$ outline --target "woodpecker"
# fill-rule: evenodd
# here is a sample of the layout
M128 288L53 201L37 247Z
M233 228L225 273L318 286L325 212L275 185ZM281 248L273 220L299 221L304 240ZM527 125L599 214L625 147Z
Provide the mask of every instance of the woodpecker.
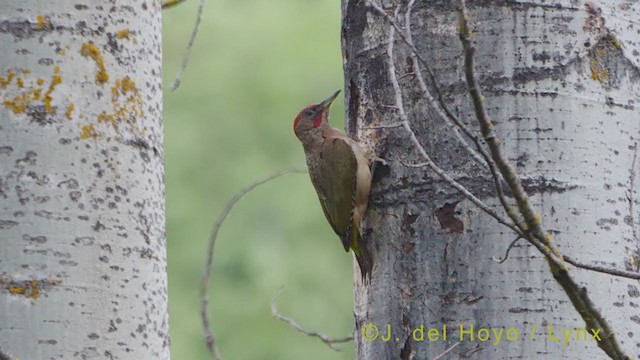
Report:
M366 210L372 178L369 166L369 160L361 146L355 141L329 124L330 106L341 91L338 90L322 102L310 105L301 110L295 118L293 126L295 135L302 143L311 180L316 191L324 214L335 233L339 236L346 251L353 250L359 265L363 280L369 278L373 267L373 261L370 253L360 234L360 225Z

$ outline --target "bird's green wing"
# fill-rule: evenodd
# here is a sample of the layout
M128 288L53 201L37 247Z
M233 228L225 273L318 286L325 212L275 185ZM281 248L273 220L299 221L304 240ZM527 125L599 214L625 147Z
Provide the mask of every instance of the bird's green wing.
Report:
M357 161L350 144L343 139L339 138L331 138L326 140L323 146L322 156L320 160L319 179L322 188L318 195L323 210L327 219L336 233L341 238L346 251L348 251L351 246L352 215L356 185Z

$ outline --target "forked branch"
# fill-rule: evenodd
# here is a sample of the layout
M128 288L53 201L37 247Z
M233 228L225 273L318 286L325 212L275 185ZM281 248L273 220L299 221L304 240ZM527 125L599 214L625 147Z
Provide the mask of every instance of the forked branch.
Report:
M204 330L206 346L214 360L218 360L222 359L217 346L210 324L208 311L209 297L208 299L210 277L213 265L214 253L215 246L219 230L236 203L248 193L257 187L279 177L293 173L306 173L307 171L302 168L293 168L279 171L249 184L236 193L226 204L222 211L216 219L209 237L207 252L207 256L201 282L200 296L201 300L201 318Z
M492 122L484 105L484 99L476 79L474 64L474 47L471 41L471 30L468 23L469 19L465 0L455 0L458 14L458 26L459 37L462 43L464 52L464 71L467 84L482 135L489 147L491 156L509 187L517 203L520 212L529 230L526 234L529 241L537 240L550 250L545 255L554 278L566 292L574 306L590 329L601 329L605 336L597 344L611 359L625 359L629 358L622 350L606 320L590 299L585 288L578 285L570 274L563 262L564 258L559 251L551 243L551 235L543 229L540 216L535 210L523 187L519 177L503 153L498 139L494 131Z
M335 351L340 351L343 349L335 345L348 342L353 341L353 336L347 336L340 338L332 338L324 334L314 331L307 330L298 324L293 320L280 314L277 309L277 299L282 289L282 286L274 293L271 304L271 312L273 317L288 324L292 327L299 332L311 337L316 337Z

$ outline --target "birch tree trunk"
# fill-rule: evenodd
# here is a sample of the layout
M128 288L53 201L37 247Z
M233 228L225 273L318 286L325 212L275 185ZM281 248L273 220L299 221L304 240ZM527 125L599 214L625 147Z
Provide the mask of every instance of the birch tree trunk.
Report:
M490 172L467 151L420 86L420 75L434 94L434 87L423 65L420 74L415 73L416 58L404 39L408 27L419 53L432 68L445 104L476 133L480 133L465 80L462 51L453 1L415 1L407 20L408 0L371 0L398 24L397 29L366 0L343 0L343 48L348 131L389 163L376 172L365 233L377 264L369 286L356 281L355 301L357 359L433 359L450 348L450 358L487 359L607 359L589 332L584 332L585 323L549 269L540 252L523 240L516 243L504 263L498 263L516 235L494 220L427 167L403 166L425 162L403 125L400 107L406 113L413 133L435 163L494 210L507 217L498 200ZM638 143L640 139L640 44L637 39L640 4L636 1L608 0L595 4L574 0L550 1L469 1L469 16L475 44L475 69L495 131L553 241L562 253L585 263L638 272L640 265L640 221ZM636 281L570 267L569 272L584 288L610 325L623 351L633 358L640 358L640 290ZM399 86L401 107L392 81L394 76ZM391 69L389 42L394 43ZM566 342L564 332L573 331Z
M67 0L51 2L34 0L16 1L0 0L0 236L0 349L20 359L169 359L163 165L161 64L161 10L159 1L129 0L106 2L82 2Z

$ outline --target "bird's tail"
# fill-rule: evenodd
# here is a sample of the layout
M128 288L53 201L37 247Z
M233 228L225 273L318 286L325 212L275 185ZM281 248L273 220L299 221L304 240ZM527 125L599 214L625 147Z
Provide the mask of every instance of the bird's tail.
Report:
M358 228L354 227L352 234L351 248L353 250L360 268L362 278L364 282L368 282L370 280L371 274L373 267L373 259L371 253L365 243L361 236Z

